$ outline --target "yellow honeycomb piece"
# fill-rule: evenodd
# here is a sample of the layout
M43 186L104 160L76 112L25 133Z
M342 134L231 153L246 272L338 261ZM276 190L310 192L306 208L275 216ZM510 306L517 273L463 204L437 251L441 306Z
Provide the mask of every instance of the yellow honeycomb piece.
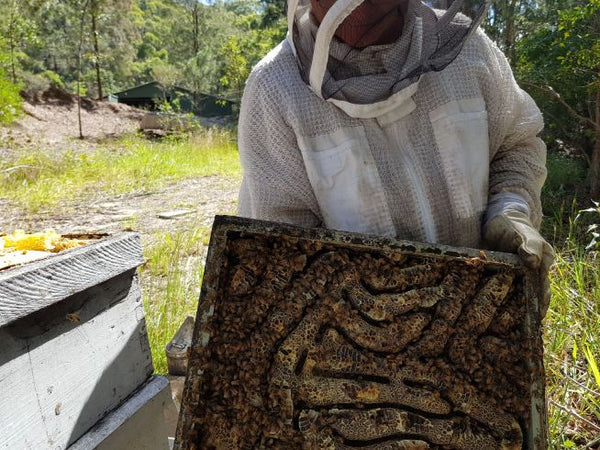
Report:
M76 247L85 244L83 240L63 238L53 230L47 230L41 233L26 233L22 230L17 230L12 233L4 236L0 236L0 249L7 251L39 251L58 252L70 248Z

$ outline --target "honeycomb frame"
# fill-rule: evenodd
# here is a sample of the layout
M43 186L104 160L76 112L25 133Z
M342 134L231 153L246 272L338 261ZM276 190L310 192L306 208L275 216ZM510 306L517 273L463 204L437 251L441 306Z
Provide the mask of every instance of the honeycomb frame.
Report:
M437 449L546 449L547 443L541 332L537 309L539 286L536 273L523 267L514 254L418 243L322 229L308 229L229 216L217 216L213 225L175 442L175 449L225 448Z

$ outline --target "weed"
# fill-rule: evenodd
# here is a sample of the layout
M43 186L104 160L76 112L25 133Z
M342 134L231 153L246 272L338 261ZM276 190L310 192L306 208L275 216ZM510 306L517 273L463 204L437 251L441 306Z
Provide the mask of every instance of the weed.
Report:
M210 129L188 136L160 141L150 141L138 136L131 136L109 143L109 147L91 154L77 154L69 150L57 156L43 151L31 152L0 163L0 198L6 198L15 202L27 212L35 212L62 204L106 194L113 195L137 191L147 191L159 188L167 183L189 178L216 175L239 177L240 169L236 146L231 132Z
M551 304L544 324L545 340L546 391L549 405L549 427L552 447L557 448L571 448L588 444L600 435L600 262L599 253L590 247L586 250L576 220L570 219L569 236L564 245L557 253L556 263L550 274L552 294Z
M167 373L165 347L188 315L195 316L203 272L205 250L210 231L203 227L188 230L163 233L154 236L155 243L146 247L145 254L146 263L140 268L140 277L149 338L155 369L159 373Z

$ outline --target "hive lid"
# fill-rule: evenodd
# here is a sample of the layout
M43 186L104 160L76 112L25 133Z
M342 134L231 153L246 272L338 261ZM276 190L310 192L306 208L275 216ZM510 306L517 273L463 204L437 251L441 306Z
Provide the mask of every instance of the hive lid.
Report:
M515 255L389 239L321 229L309 229L239 218L220 216L215 219L204 276L175 445L176 449L207 448L430 448L544 448L547 442L540 329L537 311L537 275L523 267Z
M144 262L139 233L128 232L99 239L90 239L86 245L69 249L46 258L0 271L0 327L109 279L124 272L135 268Z

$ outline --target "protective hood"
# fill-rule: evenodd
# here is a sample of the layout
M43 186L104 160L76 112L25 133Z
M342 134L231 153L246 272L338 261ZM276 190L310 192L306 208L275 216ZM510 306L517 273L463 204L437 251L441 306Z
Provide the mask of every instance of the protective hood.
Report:
M343 21L364 2L375 3L379 0L313 0L313 2L326 1L333 4L327 9L319 23L311 11L311 0L288 0L288 36L295 53L303 79L319 97L333 103L352 117L371 118L380 116L394 109L415 92L421 75L428 72L442 70L456 58L469 35L476 29L483 17L489 0L450 0L448 10L435 10L419 0L398 0L395 7L402 9L402 30L400 36L391 43L380 45L369 45L363 48L352 47L336 37L338 27L349 24ZM349 25L348 29L355 34L360 30Z

